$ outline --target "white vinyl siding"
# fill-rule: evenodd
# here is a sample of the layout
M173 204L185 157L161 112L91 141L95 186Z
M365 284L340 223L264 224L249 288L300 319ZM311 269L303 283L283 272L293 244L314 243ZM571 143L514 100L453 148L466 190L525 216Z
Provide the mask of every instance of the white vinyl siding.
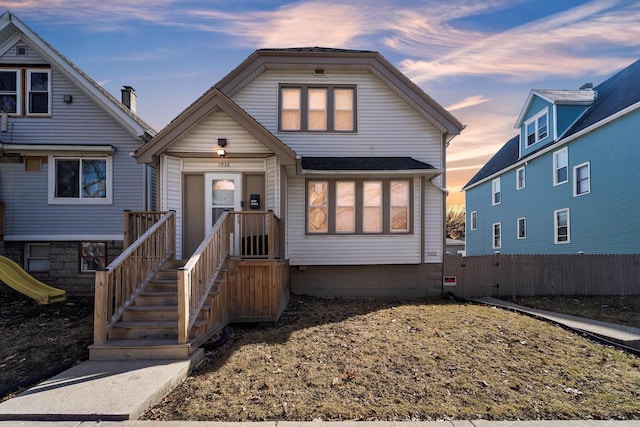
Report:
M425 179L425 185L422 191L423 197L423 201L424 219L425 223L423 232L425 237L424 246L424 262L429 263L442 263L445 240L444 226L445 227L444 213L445 205L445 197L441 191L433 185L429 184ZM439 177L434 180L434 184L438 186L443 186L442 177ZM422 231L413 230L418 234ZM414 216L414 223L417 221ZM415 182L421 182L417 179Z
M410 234L384 235L379 234L363 235L310 235L306 234L305 213L305 179L301 178L289 179L288 224L289 257L291 265L349 265L382 264L410 264L420 263L421 241L420 234L422 230L420 223L419 203L420 181L416 178L413 183L413 191L412 196L414 200L413 225L414 233Z
M181 195L182 187L182 177L181 173L182 165L181 159L164 155L161 158L161 168L164 172L163 183L162 205L161 210L165 211L174 210L176 213L176 244L177 252L176 256L180 258L182 253L181 249L182 239L182 199Z
M266 209L273 211L277 217L281 217L280 207L281 205L281 193L280 184L281 180L280 171L280 164L276 156L274 156L267 159L265 163L266 195Z
M217 111L211 115L204 121L192 132L183 137L185 138L170 149L168 153L180 152L199 153L213 153L217 148L217 142L218 138L224 138L228 141L225 150L228 155L254 153L270 153L271 151L262 143L227 114L222 111Z
M440 131L376 77L370 73L354 74L327 73L326 78L322 81L322 85L350 85L356 87L357 105L357 132L350 133L338 132L278 132L278 95L279 84L285 82L292 85L314 83L309 74L282 74L267 70L231 98L240 106L301 156L360 156L364 155L380 157L389 156L408 156L428 163L437 168L442 168L442 143Z

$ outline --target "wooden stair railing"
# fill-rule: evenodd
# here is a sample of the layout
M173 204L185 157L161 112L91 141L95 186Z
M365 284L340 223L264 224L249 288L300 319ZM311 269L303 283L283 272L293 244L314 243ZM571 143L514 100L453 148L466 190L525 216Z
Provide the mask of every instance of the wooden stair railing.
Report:
M164 215L135 241L122 252L105 270L96 272L95 290L94 335L94 345L102 345L106 343L108 332L118 321L123 315L127 307L131 306L137 295L141 293L156 273L166 261L175 257L176 244L175 233L175 211L170 211Z
M224 212L207 236L184 266L178 270L178 310L179 314L178 327L178 344L184 344L188 342L191 330L201 309L205 303L220 273L229 253L230 227L230 216L228 212ZM217 326L210 322L206 327L205 335L213 328ZM224 316L228 316L226 300L223 305L225 309ZM223 292L219 298L227 295Z

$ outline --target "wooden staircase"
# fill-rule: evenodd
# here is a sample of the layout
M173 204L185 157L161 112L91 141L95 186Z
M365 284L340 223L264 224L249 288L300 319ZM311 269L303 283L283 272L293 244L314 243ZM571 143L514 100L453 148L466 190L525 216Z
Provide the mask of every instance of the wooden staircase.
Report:
M198 314L197 319L190 331L189 341L185 344L178 344L178 295L177 272L187 262L183 260L168 260L139 295L135 299L132 305L126 308L121 319L107 332L107 340L106 344L89 346L91 360L142 359L185 359L203 343L222 329L227 323L221 323L217 328L207 331L208 322L219 317L219 313L214 313L215 307L211 303L214 296L218 294L226 279L226 271L222 271L217 281L209 293L207 300Z

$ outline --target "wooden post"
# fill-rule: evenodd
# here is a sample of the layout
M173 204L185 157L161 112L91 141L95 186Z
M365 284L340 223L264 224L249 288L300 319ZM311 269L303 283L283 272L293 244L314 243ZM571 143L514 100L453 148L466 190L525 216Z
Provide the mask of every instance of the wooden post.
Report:
M108 271L96 271L94 314L94 344L99 345L105 344L107 339L108 305Z
M186 344L188 340L189 319L190 315L189 310L190 301L188 287L190 280L189 273L182 268L178 270L178 279L178 344Z
M124 231L123 246L123 250L127 248L131 243L130 212L129 210L124 210L123 215L123 227Z
M170 210L168 214L172 215L170 219L168 224L169 244L169 249L168 247L169 252L173 254L172 259L176 258L176 210Z
M275 220L273 212L269 210L268 214L268 229L269 227L268 234L268 259L274 259L275 257L276 232L275 231Z

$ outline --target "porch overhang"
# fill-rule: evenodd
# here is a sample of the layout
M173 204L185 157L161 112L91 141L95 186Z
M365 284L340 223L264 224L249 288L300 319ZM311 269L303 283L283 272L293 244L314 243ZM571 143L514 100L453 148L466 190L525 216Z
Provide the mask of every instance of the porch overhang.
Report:
M61 154L67 154L71 155L80 154L95 154L110 155L116 153L116 148L110 145L69 145L47 144L22 144L0 143L0 156L6 154L13 154L30 155L34 156L38 155Z
M444 169L438 169L429 164L417 160L410 157L299 157L297 160L297 173L300 175L311 175L322 176L333 175L364 176L368 175L383 176L421 176L434 178L444 173Z

